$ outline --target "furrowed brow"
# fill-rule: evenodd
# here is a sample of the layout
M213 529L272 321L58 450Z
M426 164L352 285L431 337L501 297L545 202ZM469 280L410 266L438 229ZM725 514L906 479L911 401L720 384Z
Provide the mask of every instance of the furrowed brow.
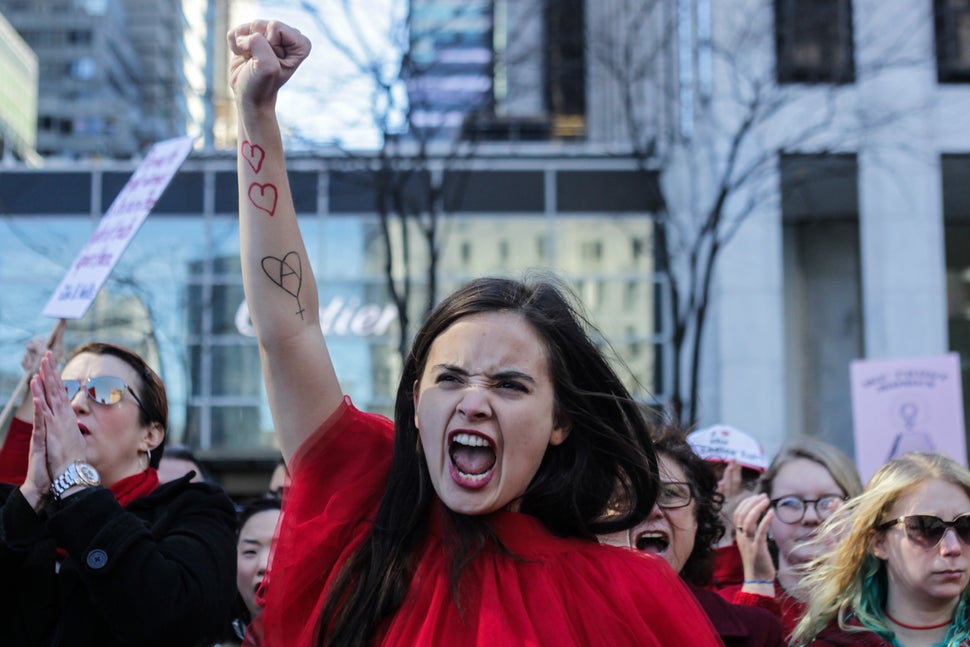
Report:
M526 373L520 371L510 370L508 371L501 371L489 377L494 381L509 380L522 380L534 384L535 380L533 377Z
M490 381L513 380L520 380L535 384L535 380L530 374L515 370L505 370L492 374L485 375ZM439 364L434 366L434 370L446 371L466 377L472 375L466 370L458 366L447 364Z

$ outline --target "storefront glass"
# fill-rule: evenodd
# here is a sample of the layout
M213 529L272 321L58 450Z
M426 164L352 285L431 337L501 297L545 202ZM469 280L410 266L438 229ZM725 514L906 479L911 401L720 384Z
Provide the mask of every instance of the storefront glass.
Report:
M66 343L69 348L91 339L112 340L135 348L162 374L170 393L170 438L211 455L268 455L276 451L255 340L243 297L238 255L238 229L234 213L153 213L144 224L83 320L69 322ZM544 210L538 213L461 213L439 219L438 297L481 275L526 276L554 273L575 291L599 333L596 338L616 355L621 375L637 397L648 403L663 397L661 362L656 350L665 344L658 284L653 272L650 220L642 213L561 213ZM300 210L300 223L320 295L320 317L342 385L360 407L390 414L401 364L397 310L386 285L384 230L374 214L313 212ZM55 322L39 316L43 306L98 221L91 214L60 215L9 214L0 219L0 382L5 402L21 374L19 364L26 340L47 334ZM399 250L405 239L411 242L410 271L398 253L392 265L397 286L409 275L412 293L408 308L411 334L423 318L428 300L427 268L430 256L418 225L393 223L387 229L392 246Z

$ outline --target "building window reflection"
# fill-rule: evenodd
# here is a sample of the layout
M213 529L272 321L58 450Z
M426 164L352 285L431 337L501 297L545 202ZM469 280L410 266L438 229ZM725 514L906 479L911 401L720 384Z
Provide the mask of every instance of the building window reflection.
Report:
M96 338L127 344L146 356L167 382L170 400L170 440L192 446L209 458L269 455L277 451L261 373L258 351L243 294L238 253L238 226L232 213L198 213L194 205L153 212L125 253L88 316L68 325L68 347ZM624 209L619 215L608 213L549 214L544 211L508 215L483 211L447 215L438 263L438 298L481 274L520 277L552 272L573 287L596 328L596 337L621 366L620 373L635 395L649 402L664 392L657 354L667 332L658 328L656 279L648 249L652 226L648 215ZM320 294L320 316L342 384L360 408L391 414L402 361L399 351L399 323L385 274L385 242L378 217L368 213L301 213L299 217ZM47 299L101 215L79 213L61 217L12 214L0 221L0 237L5 241L0 263L0 287L6 295L0 305L0 388L9 394L20 375L19 362L24 343L50 325L39 316ZM428 248L417 245L410 259L412 298L408 310L413 329L423 319L428 297ZM393 244L420 239L419 230L405 232L396 220L387 229ZM395 281L401 280L408 270L397 260L391 267ZM202 203L180 196L177 206ZM88 174L82 182L97 182Z

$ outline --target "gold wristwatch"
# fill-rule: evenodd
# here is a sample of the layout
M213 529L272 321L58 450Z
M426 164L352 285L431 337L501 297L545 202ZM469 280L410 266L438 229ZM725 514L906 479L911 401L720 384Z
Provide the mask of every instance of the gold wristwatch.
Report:
M67 468L67 470L53 481L50 488L52 496L56 500L60 500L61 495L67 490L75 485L96 486L101 485L100 476L97 470L89 464L81 461L76 461Z

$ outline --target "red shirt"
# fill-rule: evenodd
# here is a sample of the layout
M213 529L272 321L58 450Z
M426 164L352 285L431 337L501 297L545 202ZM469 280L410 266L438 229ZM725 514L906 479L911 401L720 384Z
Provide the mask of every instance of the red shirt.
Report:
M790 636L796 626L804 614L806 607L804 603L788 595L776 581L774 597L741 591L741 585L730 586L716 592L731 603L767 609L778 616L781 621L785 636Z
M555 537L533 516L503 511L488 516L489 523L513 555L487 548L462 573L462 613L452 600L449 561L439 502L432 508L429 531L417 549L418 563L403 605L383 626L373 643L383 645L538 646L713 646L722 644L689 590L661 558L580 539ZM335 575L366 536L387 483L393 440L392 423L385 418L358 412L347 398L336 413L307 440L293 459L291 484L265 591L265 607L253 626L263 645L293 647L315 644L320 609Z
M26 479L29 456L29 446L33 428L32 423L13 417L10 423L7 434L0 452L0 482L21 486Z
M790 596L776 581L774 597L741 591L743 582L743 565L736 543L716 550L712 586L723 598L732 603L763 608L769 610L780 618L785 636L790 636L803 615L806 607L804 603Z

